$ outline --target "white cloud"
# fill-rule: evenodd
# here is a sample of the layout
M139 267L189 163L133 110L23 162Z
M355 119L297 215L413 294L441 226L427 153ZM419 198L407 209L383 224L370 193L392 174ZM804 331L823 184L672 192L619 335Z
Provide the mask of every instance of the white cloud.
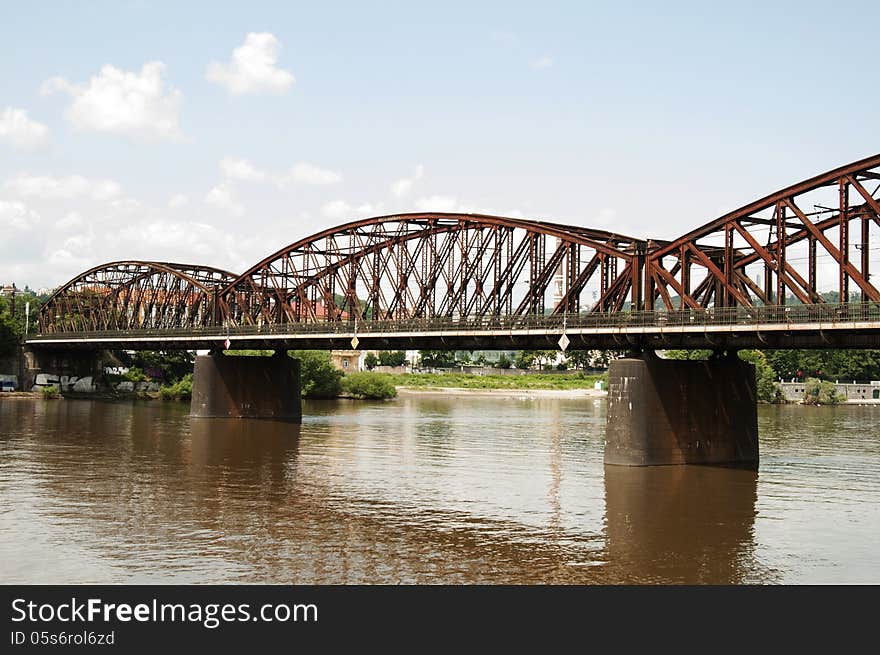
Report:
M62 218L55 223L55 227L60 230L68 230L78 228L82 226L84 221L81 215L75 211L69 212Z
M396 197L401 198L407 195L413 186L414 182L421 179L424 173L424 168L420 163L416 168L415 173L412 177L399 179L392 184L391 189L392 192Z
M363 217L368 217L376 214L381 211L381 205L375 206L369 203L365 203L355 207L342 200L334 200L323 205L321 209L322 214L327 217L336 220Z
M4 182L5 188L23 197L62 199L69 199L81 197L87 197L100 201L116 200L122 197L123 189L119 183L111 179L92 179L77 175L61 177L45 176L36 176L25 174L20 174Z
M244 213L244 207L237 200L232 190L225 184L220 184L210 190L204 199L205 203L227 211L235 215L240 215Z
M171 87L166 88L163 78L165 64L155 61L144 64L139 73L121 70L111 65L106 65L84 85L75 85L60 77L52 78L43 83L41 90L44 95L59 91L69 94L74 99L64 116L77 129L108 133L150 140L157 139L180 140L182 136L178 123L178 110L182 96L179 91Z
M270 182L280 187L284 187L297 183L313 185L326 185L341 182L342 174L305 162L299 162L287 171L283 173L274 173L260 168L245 159L230 157L224 157L220 163L221 172L227 180L254 182Z
M262 181L269 179L270 175L266 172L255 167L252 163L247 160L230 157L224 157L220 163L221 172L226 178L243 181Z
M554 62L553 58L545 55L529 62L529 67L533 70L539 70L548 68L552 66Z
M337 183L342 180L342 175L334 171L326 169L304 162L299 162L290 171L287 177L290 181L314 185L324 185Z
M189 203L189 197L185 194L179 193L171 196L168 202L168 207L173 209L185 206Z
M263 92L280 93L286 91L295 82L293 74L276 66L281 42L271 33L248 33L243 44L233 50L232 57L228 65L214 61L209 64L206 74L207 81L219 84L232 94L242 94Z
M48 128L44 125L27 117L27 110L6 107L0 114L0 141L6 141L17 149L28 150L34 149L44 146L48 139Z
M458 210L459 206L455 197L439 195L419 198L415 203L417 210L425 212L454 212Z
M0 225L19 231L30 231L39 221L39 215L21 202L0 200Z
M322 214L330 218L338 219L352 215L353 208L348 203L343 200L334 200L323 205L321 209Z

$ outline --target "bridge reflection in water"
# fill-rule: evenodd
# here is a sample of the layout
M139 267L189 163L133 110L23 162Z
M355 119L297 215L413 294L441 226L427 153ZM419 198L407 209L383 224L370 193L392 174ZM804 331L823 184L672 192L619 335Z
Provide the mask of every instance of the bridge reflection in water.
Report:
M303 425L261 420L191 420L181 408L153 403L118 404L83 401L0 403L0 444L5 454L0 469L10 510L0 515L0 552L5 580L37 582L524 583L757 582L773 580L780 562L793 580L804 573L791 545L773 540L762 543L763 559L756 556L757 477L749 471L711 467L602 467L603 405L590 402L434 397L403 398L390 404L311 403ZM827 536L847 527L839 519L823 523L823 549L835 541ZM843 517L877 487L841 508ZM778 508L792 504L791 490Z
M726 584L747 582L756 570L753 539L757 494L757 473L745 469L694 466L630 467L606 466L604 473L606 513L606 546L609 560L622 570L628 570L634 583Z

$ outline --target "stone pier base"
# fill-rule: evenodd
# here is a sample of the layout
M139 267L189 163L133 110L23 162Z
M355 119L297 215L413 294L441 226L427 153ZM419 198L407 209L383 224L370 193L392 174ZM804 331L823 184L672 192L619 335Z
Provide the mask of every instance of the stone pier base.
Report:
M663 360L650 353L640 357L614 360L609 370L609 388L605 451L605 463L612 465L641 466L683 464L735 465L755 469L758 465L758 442L755 368L734 356L706 361Z
M270 357L209 355L196 357L194 368L191 416L199 418L262 418L300 422L302 417L300 375L300 362L283 354Z

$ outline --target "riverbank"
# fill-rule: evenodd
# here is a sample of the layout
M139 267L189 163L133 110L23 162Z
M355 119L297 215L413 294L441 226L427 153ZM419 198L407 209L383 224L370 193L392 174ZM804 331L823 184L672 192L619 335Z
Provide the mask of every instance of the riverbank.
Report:
M422 389L500 390L504 391L571 390L595 390L596 383L607 379L601 375L581 373L569 374L546 373L540 374L511 376L507 375L478 375L454 373L414 373L392 374L377 373L399 388Z
M453 387L431 387L395 386L399 396L482 396L506 398L558 398L563 399L586 398L599 398L607 396L607 391L586 388L572 389L484 389Z

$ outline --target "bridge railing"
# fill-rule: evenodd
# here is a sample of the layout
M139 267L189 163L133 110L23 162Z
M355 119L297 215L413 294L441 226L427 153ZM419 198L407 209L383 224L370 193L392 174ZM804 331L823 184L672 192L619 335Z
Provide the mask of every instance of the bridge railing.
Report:
M269 337L288 334L339 335L457 331L468 332L539 330L586 330L642 328L737 326L752 330L761 325L796 324L833 324L869 322L880 323L880 303L851 303L847 304L831 304L689 309L670 311L626 311L602 313L592 312L551 315L452 317L420 319L297 322L236 326L220 326L179 329L152 329L76 332L51 332L30 336L27 341L81 339L111 340L115 338L161 337L218 338L252 335Z

